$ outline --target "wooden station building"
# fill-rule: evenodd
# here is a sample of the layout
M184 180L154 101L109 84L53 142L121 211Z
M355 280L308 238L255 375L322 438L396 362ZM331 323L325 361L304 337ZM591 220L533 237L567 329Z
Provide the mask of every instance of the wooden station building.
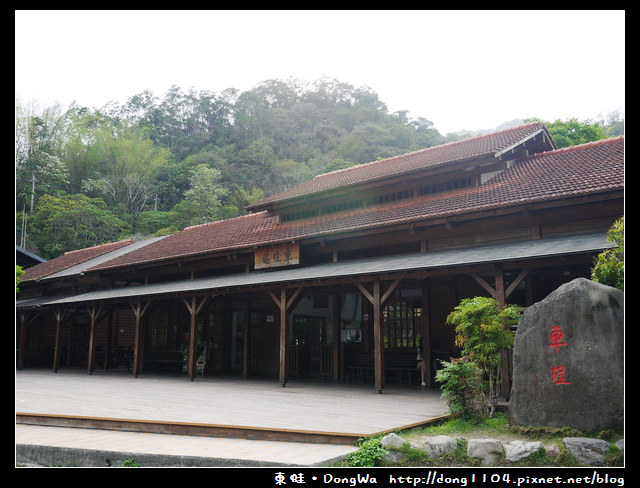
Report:
M89 374L101 369L127 368L132 376L154 371L185 375L189 381L203 375L269 376L284 386L290 378L371 383L379 392L389 383L421 384L416 362L419 345L426 362L426 383L431 386L438 361L456 355L453 327L444 323L447 316L463 297L493 296L500 302L530 306L562 284L578 277L589 277L595 255L611 245L606 240L607 230L624 212L624 137L619 137L558 150L544 124L533 123L321 175L248 207L248 215L191 227L169 236L136 242L128 240L70 252L26 270L16 305L16 367L86 368Z

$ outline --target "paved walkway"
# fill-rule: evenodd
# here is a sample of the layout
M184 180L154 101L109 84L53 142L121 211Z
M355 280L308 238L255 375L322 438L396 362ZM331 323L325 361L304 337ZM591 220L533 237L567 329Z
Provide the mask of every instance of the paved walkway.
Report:
M195 466L248 466L252 467L269 466L327 466L356 450L355 446L327 444L256 440L114 431L107 430L55 427L17 424L15 433L16 443L16 463L35 464L51 466L121 466L127 459L134 459L136 463L144 467Z
M193 383L182 377L151 376L134 378L124 373L97 373L89 375L81 371L62 371L56 374L49 371L22 370L16 372L16 414L26 413L173 423L197 423L201 425L243 427L280 431L322 432L366 436L429 422L447 414L447 408L438 391L423 391L419 389L389 388L379 395L372 386L342 385L291 381L284 389L277 382L198 377ZM326 466L355 450L355 446L324 443L309 443L122 431L16 424L16 461L38 458L48 460L49 464L107 466L131 458L144 465L273 466Z

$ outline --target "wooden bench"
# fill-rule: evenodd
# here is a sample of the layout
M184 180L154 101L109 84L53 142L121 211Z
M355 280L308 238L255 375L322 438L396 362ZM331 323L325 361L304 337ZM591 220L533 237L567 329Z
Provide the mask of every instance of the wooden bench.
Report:
M147 356L146 361L147 365L151 366L151 369L155 371L161 371L182 372L183 356L182 352L178 350L179 351L150 351L146 354Z
M384 360L385 380L389 382L404 384L412 384L416 383L420 384L421 378L421 372L417 365L417 361L414 356L391 354L387 353ZM372 355L366 355L360 354L358 357L355 365L346 367L352 382L367 382L372 381L375 377L375 363Z

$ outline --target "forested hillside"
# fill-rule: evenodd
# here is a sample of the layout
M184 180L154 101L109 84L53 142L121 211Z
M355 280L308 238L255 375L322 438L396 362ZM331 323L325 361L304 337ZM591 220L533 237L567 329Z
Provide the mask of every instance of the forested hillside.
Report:
M247 204L306 180L318 174L455 140L461 135L441 135L427 118L409 119L407 111L389 113L384 102L369 87L356 87L336 80L324 79L307 84L294 79L264 81L248 92L229 89L219 93L172 88L161 97L148 91L134 95L124 104L112 103L99 109L75 106L63 111L59 106L40 108L16 104L16 243L49 260L67 251L133 236L144 237L175 232L186 226L240 215ZM605 123L577 123L596 132L588 138L601 138L619 132L619 117Z

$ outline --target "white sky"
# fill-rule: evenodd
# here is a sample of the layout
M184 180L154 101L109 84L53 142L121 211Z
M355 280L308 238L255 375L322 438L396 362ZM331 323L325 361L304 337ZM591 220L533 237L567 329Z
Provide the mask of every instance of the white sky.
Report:
M100 108L110 101L121 103L148 88L161 99L172 85L217 93L229 87L245 91L268 79L312 81L324 76L356 86L370 86L391 111L408 110L410 118L425 117L443 134L458 130L490 129L515 118L536 117L550 121L575 117L585 121L616 110L625 111L625 10L545 11L431 11L427 10L317 11L118 10L92 11L72 10L60 11L15 10L16 100L46 106L57 102L65 107L74 101L81 106Z

